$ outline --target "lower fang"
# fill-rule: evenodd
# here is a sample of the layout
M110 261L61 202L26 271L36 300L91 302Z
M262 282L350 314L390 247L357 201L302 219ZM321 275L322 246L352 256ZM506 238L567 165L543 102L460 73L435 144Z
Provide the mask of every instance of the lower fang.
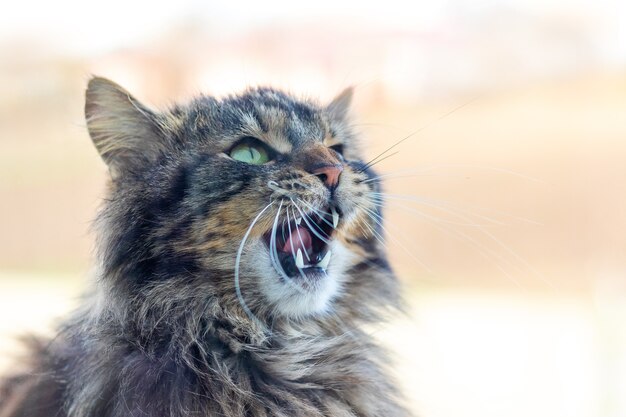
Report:
M339 215L334 207L333 206L332 211L333 227L336 228L338 224L339 220Z
M304 267L303 257L301 249L298 249L297 252L295 263L297 268L301 269L305 268Z
M331 258L331 251L330 250L325 254L324 258L315 266L322 268L323 269L327 269Z

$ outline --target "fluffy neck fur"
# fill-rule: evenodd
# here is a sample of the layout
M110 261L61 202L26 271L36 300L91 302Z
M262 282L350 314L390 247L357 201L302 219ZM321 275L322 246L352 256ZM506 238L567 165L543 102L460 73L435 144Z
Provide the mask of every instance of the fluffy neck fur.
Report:
M172 299L170 291L160 288L168 302L152 306L133 306L132 300L125 306L100 303L98 311L80 312L75 322L66 328L69 344L59 341L60 349L69 349L64 356L64 369L69 370L68 401L69 415L77 417L98 416L308 416L404 416L408 414L399 406L398 394L383 370L387 364L381 362L385 356L366 333L354 324L355 317L339 313L322 319L300 322L284 319L276 319L268 330L260 327L244 315L224 309L215 299L196 304L193 297L180 294Z

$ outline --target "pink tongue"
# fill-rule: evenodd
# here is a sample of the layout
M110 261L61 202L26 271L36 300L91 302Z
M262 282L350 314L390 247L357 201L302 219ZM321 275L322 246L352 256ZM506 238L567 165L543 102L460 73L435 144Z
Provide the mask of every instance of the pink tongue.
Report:
M291 236L287 237L287 239L284 245L280 250L283 252L288 253L297 254L297 250L300 248L304 252L311 248L312 244L312 238L307 228L297 227L291 230Z

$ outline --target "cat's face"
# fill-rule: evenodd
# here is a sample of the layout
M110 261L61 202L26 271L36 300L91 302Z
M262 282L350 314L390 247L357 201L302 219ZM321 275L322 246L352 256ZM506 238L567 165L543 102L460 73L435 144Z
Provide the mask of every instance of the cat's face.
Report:
M140 291L163 282L183 293L221 297L224 303L238 303L251 315L279 314L291 317L305 317L330 312L336 299L349 289L353 277L349 271L364 260L368 240L377 232L376 221L380 216L376 185L361 159L354 136L347 125L346 114L351 92L347 90L326 107L296 100L272 89L258 89L221 100L204 97L160 115L150 111L113 83L97 78L91 81L87 94L86 112L91 136L114 176L112 198L105 210L106 223L105 242L104 266L128 287Z

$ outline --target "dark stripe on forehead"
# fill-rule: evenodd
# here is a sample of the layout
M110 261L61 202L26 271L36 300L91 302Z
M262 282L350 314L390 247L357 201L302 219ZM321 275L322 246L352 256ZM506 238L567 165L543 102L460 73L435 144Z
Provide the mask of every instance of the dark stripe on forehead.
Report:
M253 106L251 110L251 114L255 119L257 123L261 129L264 133L268 133L269 131L269 127L266 121L262 116L257 106Z
M316 119L317 114L319 110L306 103L292 99L292 98L281 92L269 89L259 89L252 93L253 97L250 98L255 102L259 102L263 105L269 108L276 108L284 112L288 118L296 118L301 121L307 123L313 123Z
M242 116L242 111L246 111L239 107L230 107L224 106L220 108L220 120L221 124L219 133L224 134L232 135L236 132L240 131L243 125Z
M307 123L314 123L316 120L316 111L307 105L303 103L297 102L293 102L292 110L296 117L300 120Z
M268 124L262 113L262 109L259 108L259 100L254 97L249 95L238 97L231 97L223 101L220 111L221 121L224 125L225 130L236 132L246 127L242 118L243 115L248 115L254 118L260 128L264 132L268 132L269 128Z
M217 102L214 98L204 96L191 103L186 113L185 120L183 124L183 135L185 140L189 140L206 138L212 136L214 133L216 119L219 109Z
M290 142L296 147L308 142L319 142L323 140L324 136L324 128L319 124L314 122L305 122L295 119L297 120L290 120L286 127L286 131L285 134Z
M286 125L285 131L285 135L291 144L296 147L301 145L305 140L304 136L306 136L302 134L302 129L292 125L291 123Z

